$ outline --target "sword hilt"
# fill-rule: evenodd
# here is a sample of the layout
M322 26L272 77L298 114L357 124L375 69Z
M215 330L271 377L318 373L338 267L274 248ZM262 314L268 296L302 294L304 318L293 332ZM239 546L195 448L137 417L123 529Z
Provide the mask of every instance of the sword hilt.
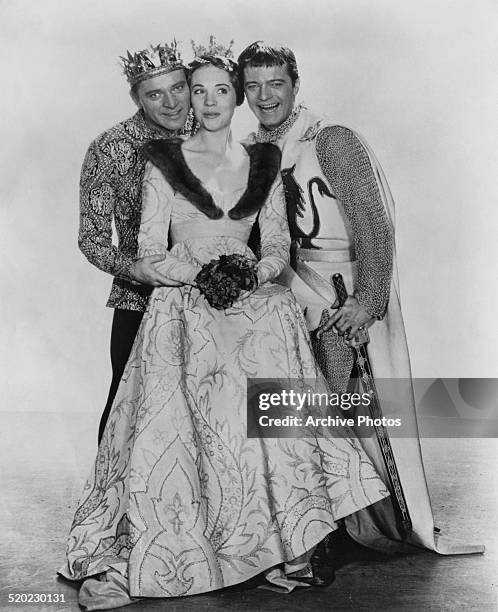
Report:
M336 293L339 304L339 307L343 306L348 296L348 294L342 274L337 273L332 276L332 280ZM368 330L360 328L353 339L350 342L351 348L357 348L362 345L368 344L370 340Z
M342 274L337 273L332 276L332 280L336 293L339 304L339 307L343 306L348 296L347 290L345 286Z
M377 437L393 495L392 501L395 512L396 520L402 539L406 539L412 531L412 525L409 512L388 434L383 425L375 427ZM359 329L353 341L348 344L352 349L356 357L357 376L361 379L364 386L371 395L371 402L369 410L373 418L382 417L382 411L378 402L375 384L373 379L366 345L369 341L368 331L364 329ZM337 273L332 276L332 280L336 293L339 307L343 306L348 296L342 275Z

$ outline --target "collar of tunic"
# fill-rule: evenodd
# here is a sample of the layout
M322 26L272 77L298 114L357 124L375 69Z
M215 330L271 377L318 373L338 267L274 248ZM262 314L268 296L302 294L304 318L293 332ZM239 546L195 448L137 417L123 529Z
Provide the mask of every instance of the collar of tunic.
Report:
M259 123L258 131L256 135L256 140L259 142L264 142L275 143L287 133L296 122L304 106L300 104L296 107L283 123L273 130L269 130Z

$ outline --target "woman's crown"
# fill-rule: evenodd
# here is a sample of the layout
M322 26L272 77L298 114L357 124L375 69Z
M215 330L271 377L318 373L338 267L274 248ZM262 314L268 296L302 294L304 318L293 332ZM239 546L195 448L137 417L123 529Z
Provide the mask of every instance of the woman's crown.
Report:
M170 45L166 44L163 45L159 44L143 50L138 51L132 54L128 50L126 58L120 57L124 73L131 86L146 79L165 73L171 72L178 69L185 69L178 48L178 42L174 40Z
M232 47L234 43L234 40L231 40L228 47L225 46L217 42L215 36L211 35L209 38L209 43L207 47L203 45L197 45L195 41L191 40L192 49L196 58L199 58L204 55L209 55L227 59L232 59L234 56L232 51Z

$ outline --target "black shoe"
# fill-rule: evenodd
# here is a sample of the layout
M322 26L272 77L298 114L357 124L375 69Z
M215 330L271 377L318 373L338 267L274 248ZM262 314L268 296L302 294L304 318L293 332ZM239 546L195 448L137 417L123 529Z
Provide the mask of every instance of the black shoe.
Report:
M292 578L301 582L302 582L311 586L320 587L326 587L330 585L334 582L335 578L335 572L333 568L322 567L319 568L315 567L313 569L313 575L310 577L306 577Z
M333 583L335 579L335 567L333 566L329 557L328 548L328 538L324 538L317 546L314 553L311 558L310 562L313 575L311 579L311 585L319 587L326 587Z
M333 583L335 579L335 569L328 560L328 557L326 544L327 537L316 547L315 551L310 560L310 563L312 571L312 576L304 577L293 576L293 578L311 586L320 587L326 587Z

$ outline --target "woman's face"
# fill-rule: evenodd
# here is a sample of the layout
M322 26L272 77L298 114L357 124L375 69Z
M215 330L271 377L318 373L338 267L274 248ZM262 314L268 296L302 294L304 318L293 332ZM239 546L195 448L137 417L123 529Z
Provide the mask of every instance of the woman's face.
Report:
M229 127L236 105L236 92L230 80L229 74L225 71L212 65L207 65L199 68L192 74L191 83L191 103L196 118L203 129L213 132Z

